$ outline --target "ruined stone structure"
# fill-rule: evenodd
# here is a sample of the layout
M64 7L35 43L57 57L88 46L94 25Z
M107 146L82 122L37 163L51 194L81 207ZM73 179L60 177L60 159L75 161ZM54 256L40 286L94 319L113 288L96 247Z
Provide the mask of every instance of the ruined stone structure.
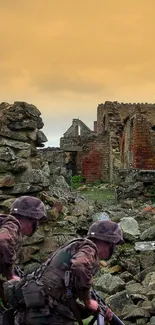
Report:
M67 182L72 177L65 167L65 153L59 148L44 148L44 144L47 140L46 135L42 132L43 124L40 111L33 105L22 102L15 102L14 104L0 103L0 213L9 213L12 204L16 197L23 195L32 195L41 198L45 204L48 217L48 221L42 224L40 228L32 238L24 239L24 246L21 253L22 253L18 262L23 264L25 270L28 262L39 263L59 246L70 239L77 236L80 232L87 228L88 221L91 221L91 211L88 204L85 200L74 197Z
M8 209L16 196L28 194L36 195L38 193L44 190L48 190L51 184L54 184L54 175L60 176L61 175L65 175L64 161L64 153L58 148L42 148L47 140L46 136L41 130L44 124L42 120L40 111L33 105L22 102L16 102L12 105L5 103L1 103L0 106L0 212Z
M83 122L78 119L74 119L72 125L60 140L60 148L66 152L66 166L72 170L73 175L81 174L86 181L93 182L97 180L104 179L108 179L109 167L108 159L109 151L109 136L107 132L102 133L97 136L95 132L90 130Z
M121 168L131 168L146 169L150 170L155 168L155 154L154 150L155 144L155 104L132 104L113 102L108 102L98 105L97 112L97 121L94 122L94 130L92 131L81 121L78 119L74 119L71 126L60 140L60 149L66 152L67 160L67 166L72 170L73 175L82 174L83 178L88 182L92 182L98 180L106 181L107 180L114 180L117 173Z

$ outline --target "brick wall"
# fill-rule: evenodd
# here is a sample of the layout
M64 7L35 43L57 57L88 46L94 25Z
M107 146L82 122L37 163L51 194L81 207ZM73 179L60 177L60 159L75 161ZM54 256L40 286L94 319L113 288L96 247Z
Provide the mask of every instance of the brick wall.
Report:
M121 144L122 160L124 168L131 168L131 167L139 169L150 170L155 169L155 131L152 130L150 122L147 120L146 116L139 112L132 116L126 121L121 139Z
M154 131L151 130L151 126L150 124L143 115L139 114L137 114L134 120L133 131L133 167L146 170L150 170L155 169L155 136Z
M77 171L81 171L82 175L86 180L86 182L92 182L100 180L108 180L109 178L109 156L108 135L103 135L95 138L85 144L82 151L77 153Z
M148 121L152 123L153 124L155 124L155 104L143 103L120 103L116 101L115 102L107 101L103 104L103 103L98 105L97 110L97 121L98 131L100 131L102 127L103 123L103 115L107 113L106 112L114 108L115 106L115 111L118 111L120 118L120 120L123 124L124 119L125 119L134 112L138 106L145 115Z

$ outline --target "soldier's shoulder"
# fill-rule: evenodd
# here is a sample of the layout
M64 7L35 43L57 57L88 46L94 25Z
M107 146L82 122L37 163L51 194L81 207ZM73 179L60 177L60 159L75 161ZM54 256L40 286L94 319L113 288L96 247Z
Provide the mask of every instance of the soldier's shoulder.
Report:
M0 228L4 226L2 225L6 225L8 223L10 224L11 223L15 225L20 229L21 227L19 221L13 216L9 214L0 214Z

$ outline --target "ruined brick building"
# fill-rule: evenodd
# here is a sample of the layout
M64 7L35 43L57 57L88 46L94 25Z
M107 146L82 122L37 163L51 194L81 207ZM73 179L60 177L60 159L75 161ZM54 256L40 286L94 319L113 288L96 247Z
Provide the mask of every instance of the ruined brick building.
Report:
M132 168L148 170L155 169L155 104L133 104L113 102L106 101L104 104L99 104L97 108L97 121L94 122L94 130L90 130L80 119L73 119L73 123L60 140L60 149L64 151L66 157L65 159L67 168L72 170L73 175L81 174L87 182L92 182L98 180L113 180L117 171L121 168Z

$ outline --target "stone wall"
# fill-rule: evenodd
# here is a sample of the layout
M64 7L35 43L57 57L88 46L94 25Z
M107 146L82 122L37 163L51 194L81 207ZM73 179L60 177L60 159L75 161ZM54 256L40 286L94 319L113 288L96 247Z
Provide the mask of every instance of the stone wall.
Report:
M87 201L78 197L71 192L70 187L68 183L71 182L71 177L70 170L67 169L67 157L66 153L58 148L44 148L44 143L48 140L41 130L43 126L43 122L41 118L41 114L35 106L22 102L16 102L11 105L7 103L0 104L0 213L9 213L12 204L16 197L23 195L31 195L39 197L44 203L47 211L48 219L31 238L24 238L23 247L21 253L17 262L22 265L25 271L30 271L30 267L35 267L41 263L51 252L71 238L76 237L80 234L87 231L88 223L92 221L91 217L92 213Z
M106 101L103 105L103 103L98 105L97 110L97 126L98 132L103 129L102 128L104 123L103 118L107 109L111 108L115 108L115 111L119 112L121 124L129 115L131 115L134 110L135 110L137 106L140 107L141 111L146 115L147 120L153 124L155 124L155 104L143 103L120 103L116 101L112 102L110 101Z
M140 107L133 112L133 113L125 122L124 128L122 136L122 160L124 168L131 168L131 167L140 169L149 170L155 169L155 132L152 128L152 125L147 118L146 114L142 113Z
M99 135L106 131L109 133L110 141L110 146L109 150L110 154L110 167L109 172L110 180L114 180L118 170L123 167L126 168L133 168L146 169L150 170L155 168L155 152L154 148L155 142L155 133L154 129L155 119L155 104L132 104L113 102L105 102L105 104L100 104L97 109L97 130Z
M88 136L69 137L65 137L61 138L60 143L60 148L65 151L66 155L68 154L70 158L69 162L73 161L73 156L74 160L75 167L73 171L73 175L81 174L86 182L104 181L109 179L109 137L107 132L103 132L105 133L97 136L92 134ZM73 155L74 152L74 156Z
M12 197L27 193L30 194L38 192L49 185L49 178L47 174L46 165L42 165L42 168L33 168L37 153L37 147L43 147L47 139L43 132L41 130L44 124L41 118L39 110L33 105L29 105L23 102L16 102L12 105L3 102L0 106L0 200L11 199Z
M153 169L155 165L154 145L155 133L155 104L141 104L121 103L107 101L103 104L98 105L97 112L97 121L94 122L94 131L91 131L83 122L78 119L73 119L73 122L71 126L60 140L60 149L70 155L70 161L72 161L72 165L71 169L74 175L81 173L85 180L89 182L100 180L103 181L107 179L111 181L115 180L115 176L120 168L128 168ZM81 132L79 132L79 127L81 128Z
M125 169L120 169L117 174L117 176L115 180L116 182L116 191L117 201L119 202L129 198L135 198L143 202L143 201L147 201L153 199L154 201L155 193L155 170L142 170L134 168L127 169L123 168Z
M65 181L65 177L67 181L69 176L65 166L64 153L58 148L43 148L47 139L44 133L42 132L43 124L40 111L33 105L22 102L15 102L14 104L2 103L0 105L0 212L8 212L11 205L15 198L16 197L22 195L38 195L39 192L49 189L52 184L56 184L59 178L62 188Z
M109 178L109 138L108 133L104 132L106 133L93 138L86 141L83 145L82 151L77 152L77 171L82 173L83 178L88 182L103 181L107 181Z

